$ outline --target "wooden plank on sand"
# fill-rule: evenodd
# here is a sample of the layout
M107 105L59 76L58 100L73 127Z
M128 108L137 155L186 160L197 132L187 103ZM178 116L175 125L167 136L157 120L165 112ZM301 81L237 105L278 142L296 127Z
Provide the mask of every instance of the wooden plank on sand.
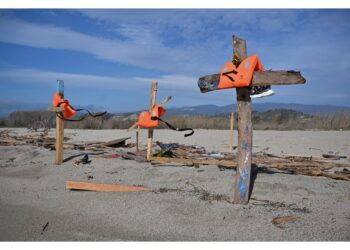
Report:
M98 191L96 192L128 192L145 191L149 191L151 190L145 187L134 186L120 185L111 184L95 183L86 182L74 181L66 181L66 189L73 190Z

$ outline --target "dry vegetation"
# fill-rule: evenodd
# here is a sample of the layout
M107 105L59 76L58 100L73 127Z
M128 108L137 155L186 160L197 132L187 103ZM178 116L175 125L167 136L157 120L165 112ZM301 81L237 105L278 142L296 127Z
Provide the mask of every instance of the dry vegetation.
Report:
M297 112L292 110L279 109L262 112L253 112L253 128L259 130L308 130L312 129L325 130L337 130L341 129L346 130L350 130L350 116L343 112L338 112L330 116L312 115L307 115L301 112ZM55 125L55 115L47 111L33 111L29 112L15 112L10 115L8 119L0 119L0 127L27 127L35 130L41 128L53 128ZM174 116L166 116L165 119L176 127L182 128L189 127L196 129L229 129L229 115L205 116L201 115L193 116L178 115ZM109 114L105 116L97 118L87 117L82 121L78 122L66 122L65 127L76 129L125 129L131 126L135 122L135 118L128 116L116 116ZM166 128L163 123L159 128ZM238 114L235 113L236 119Z

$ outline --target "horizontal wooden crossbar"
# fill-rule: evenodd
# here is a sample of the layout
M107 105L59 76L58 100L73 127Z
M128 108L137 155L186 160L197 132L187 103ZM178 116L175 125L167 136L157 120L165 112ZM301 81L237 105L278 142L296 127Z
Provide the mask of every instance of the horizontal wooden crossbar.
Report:
M303 84L306 82L305 78L302 76L300 72L296 71L263 71L259 72L255 71L253 77L252 82L252 86L276 85L284 85ZM220 74L211 74L213 75L204 76L205 82L210 83L218 82L220 78Z
M48 111L57 112L63 112L65 109L61 107L56 107L50 106L52 107L48 107Z

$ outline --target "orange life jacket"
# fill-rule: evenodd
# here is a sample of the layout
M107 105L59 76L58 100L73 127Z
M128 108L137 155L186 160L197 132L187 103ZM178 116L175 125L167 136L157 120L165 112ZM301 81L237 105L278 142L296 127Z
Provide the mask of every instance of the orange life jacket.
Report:
M63 116L66 120L67 119L71 117L77 113L77 111L72 108L68 100L63 99L58 93L55 93L53 97L53 103L52 103L54 107L61 107L65 110L63 112Z
M147 111L144 111L140 113L138 121L138 125L141 127L148 128L155 128L159 126L159 120L156 118L159 118L163 116L165 114L166 110L163 107L156 105L152 108L151 112Z
M251 85L251 83L254 71L263 71L263 66L256 54L252 55L252 56L248 57L242 61L238 67L235 66L232 61L226 62L222 67L220 71L220 77L219 84L217 89L223 89L241 87L247 87Z

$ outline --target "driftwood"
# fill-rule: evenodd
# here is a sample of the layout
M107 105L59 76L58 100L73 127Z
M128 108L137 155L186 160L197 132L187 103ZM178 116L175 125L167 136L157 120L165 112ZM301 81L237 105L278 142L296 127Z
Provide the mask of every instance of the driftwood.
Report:
M350 164L341 163L337 163L322 156L309 156L291 155L281 156L265 153L258 153L253 155L252 162L253 164L262 169L275 169L280 171L283 173L314 176L321 176L334 179L343 180L350 180ZM232 168L237 168L237 157L231 153L225 154L221 157L214 156L215 154L208 153L202 148L196 148L191 146L179 145L180 146L172 151L174 158L166 157L156 157L154 156L150 159L153 164L159 164L164 163L169 164L173 163L190 166L199 165L218 165L219 167Z
M315 156L293 155L278 156L264 152L253 154L252 163L262 169L275 169L284 173L314 176L319 176L341 180L350 180L350 164L334 162L336 160L344 157L336 157L328 158L323 156ZM165 163L170 164L174 163L178 164L191 166L198 165L216 165L227 168L237 168L237 157L231 153L223 154L219 158L217 153L208 153L204 148L184 145L179 145L176 149L170 150L174 158L166 157L158 157L152 156L150 160L153 164ZM114 154L107 155L95 156L100 158L134 160L140 162L145 161L146 155L146 151L141 151L137 153L115 152L115 146L121 146L126 147L125 142L128 138L124 138L107 142L95 141L96 142L68 143L69 138L65 137L64 149L100 151L114 151ZM48 130L40 133L19 136L10 134L9 130L0 131L0 146L12 146L30 144L55 150L55 138L48 136Z
M48 136L48 130L38 134L23 135L19 136L10 134L10 131L6 130L0 132L0 145L7 146L12 146L30 144L41 147L47 148L55 151L55 146L56 138ZM68 137L64 137L64 141L63 148L65 149L86 150L97 151L110 150L119 147L127 147L126 142L130 137L123 138L110 141L106 142L100 141L86 142L78 143L66 142L70 139Z

